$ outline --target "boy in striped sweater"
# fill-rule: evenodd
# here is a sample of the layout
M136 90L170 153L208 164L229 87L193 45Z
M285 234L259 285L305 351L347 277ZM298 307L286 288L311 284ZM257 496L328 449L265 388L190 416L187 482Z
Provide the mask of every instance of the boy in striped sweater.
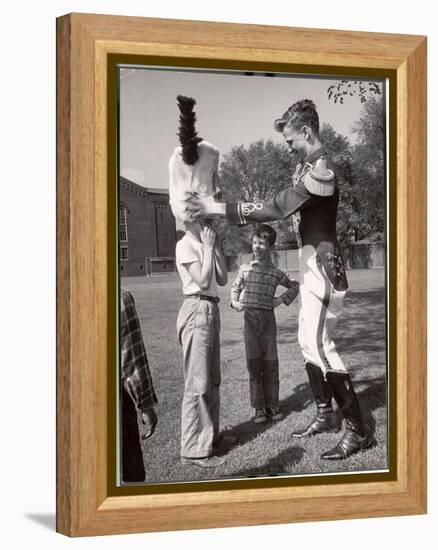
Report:
M299 283L290 279L286 274L272 263L272 254L275 248L276 233L274 229L265 223L256 228L253 238L253 261L240 267L239 272L231 287L231 307L240 312L244 311L244 336L247 366L249 374L250 404L255 410L253 421L257 423L265 423L268 417L275 421L283 420L284 416L279 407L279 370L276 335L276 324L274 309L283 303L289 306L299 293ZM275 297L276 288L280 285L289 289L280 296Z

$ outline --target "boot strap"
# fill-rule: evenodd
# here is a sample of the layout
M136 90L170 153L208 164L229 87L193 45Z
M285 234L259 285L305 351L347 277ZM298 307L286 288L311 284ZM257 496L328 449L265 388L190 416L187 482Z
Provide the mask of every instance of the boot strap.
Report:
M352 431L346 431L342 439L338 444L338 448L343 452L345 456L349 455L351 451L360 448L362 448L364 443L366 443L367 438L366 436L362 437L356 433Z

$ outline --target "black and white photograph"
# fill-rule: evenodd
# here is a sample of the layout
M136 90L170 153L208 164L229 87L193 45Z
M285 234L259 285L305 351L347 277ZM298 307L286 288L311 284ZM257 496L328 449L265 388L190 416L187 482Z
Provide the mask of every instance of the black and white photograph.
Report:
M261 478L318 476L388 472L389 445L388 284L387 232L388 84L385 79L168 67L125 65L118 67L118 279L119 297L117 478L119 486Z

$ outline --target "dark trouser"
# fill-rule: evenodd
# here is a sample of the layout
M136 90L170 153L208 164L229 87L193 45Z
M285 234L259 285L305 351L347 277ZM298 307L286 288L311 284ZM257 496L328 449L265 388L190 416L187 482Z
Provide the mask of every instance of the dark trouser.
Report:
M121 397L122 411L122 454L121 458L122 466L122 482L145 482L145 472L141 447L139 437L137 410L133 401L122 385Z
M257 409L278 407L279 397L279 369L276 338L276 323L274 311L249 308L244 310L244 334L247 365L249 376L250 402L251 406Z

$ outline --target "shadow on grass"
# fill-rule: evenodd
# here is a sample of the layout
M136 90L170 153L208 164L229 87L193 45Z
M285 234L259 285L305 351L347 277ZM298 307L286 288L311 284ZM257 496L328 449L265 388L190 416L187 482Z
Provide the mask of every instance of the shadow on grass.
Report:
M227 339L221 338L221 347L222 349L227 347L230 346L238 345L242 345L243 339L243 335L242 338L238 339Z
M376 429L376 423L372 412L380 408L387 406L387 387L385 378L374 378L376 379L359 380L355 380L356 393L361 407L364 421L373 434ZM294 388L291 395L280 402L280 407L286 417L293 413L297 413L302 411L314 402L310 387L308 383L301 383ZM262 424L256 424L252 421L248 420L229 429L228 433L237 437L237 441L239 445L243 445L247 444L264 432L272 428L273 423L269 421ZM224 455L228 453L229 449L224 449L219 455ZM338 410L337 412L340 423L342 420L342 414ZM358 392L356 387L365 385L365 388ZM277 456L274 460L276 464L281 462ZM285 438L290 437L289 434L285 434ZM263 467L266 470L268 464ZM280 474L284 470L279 470ZM302 428L306 428L303 424Z
M282 475L293 472L306 453L305 448L298 446L291 446L266 462L264 465L252 468L243 469L234 473L235 477L249 477ZM356 380L354 385L366 387L357 393L364 420L373 434L376 429L376 423L372 412L386 405L386 378L376 378L368 380ZM303 405L311 400L311 392L308 384L301 384L294 389L294 394L282 401L281 406L285 415L295 412ZM269 429L273 424L267 423L260 426L249 422L245 422L233 428L232 432L238 437L240 445L248 442L262 432ZM296 395L299 395L300 406L296 400ZM291 437L286 433L284 437Z
M304 410L313 400L309 385L304 383L294 387L291 395L285 399L281 400L279 405L286 418L288 416L292 413ZM238 444L242 445L247 444L262 433L270 429L274 424L270 421L260 424L256 424L250 419L228 429L230 434L238 437ZM226 450L221 454L226 454Z
M337 327L335 341L338 347L343 350L350 353L363 352L361 353L381 352L386 350L386 329L385 300L385 288L379 288L377 289L356 291L346 296L344 312Z
M346 296L343 312L336 330L335 343L341 349L351 353L360 352L378 352L386 350L385 325L386 321L385 310L385 288L376 288L376 289L349 291ZM288 345L297 341L298 321L295 317L288 320L288 324L279 323L277 330L277 345L284 344Z
M387 408L387 384L385 378L374 378L376 379L364 380L355 380L355 387L365 384L365 388L360 391L356 391L360 405L364 421L373 434L375 433L376 427L376 423L372 412L383 407Z
M240 470L235 473L232 477L256 477L269 475L273 477L294 472L294 467L301 461L305 452L304 448L297 446L292 446L283 451L263 465L263 466Z

